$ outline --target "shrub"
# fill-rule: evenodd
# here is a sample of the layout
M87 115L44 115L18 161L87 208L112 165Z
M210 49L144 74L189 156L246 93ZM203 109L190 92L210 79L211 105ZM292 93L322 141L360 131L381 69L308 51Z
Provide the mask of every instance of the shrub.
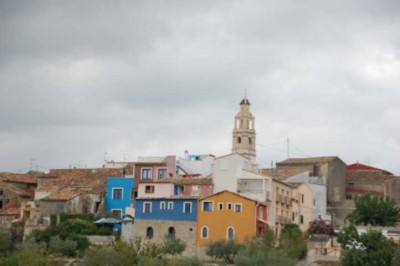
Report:
M294 260L289 258L286 254L281 251L275 250L271 250L267 252L261 250L257 250L250 255L248 252L243 253L241 252L234 258L234 262L236 266L245 266L249 265L260 266L268 265L281 266L293 266L298 263Z
M307 256L308 249L306 244L303 238L303 235L298 225L294 224L286 224L282 230L281 237L280 246L289 257L295 259L301 260Z
M77 218L78 219L70 219L64 222L60 225L60 237L64 239L68 237L71 233L75 234L86 235L90 235L96 232L96 226L91 222Z
M6 257L2 260L0 260L0 265L5 266L25 265L34 266L45 266L49 265L48 258L46 253L45 250L41 249L24 249L14 252L7 257Z
M218 240L207 245L206 250L206 255L207 255L215 259L223 259L227 262L229 263L233 263L234 258L238 253L240 250L244 248L244 245L236 243L236 242L232 240L228 241L222 240Z
M78 219L85 220L91 222L95 221L94 220L94 215L92 214L74 214L62 213L60 216L60 222L62 223L70 219Z
M84 260L87 264L87 265L94 266L101 266L105 265L112 266L118 266L118 255L116 251L110 246L106 247L92 247L86 250Z
M54 254L58 254L67 256L72 257L76 256L77 243L73 240L67 239L65 241L61 240L59 236L55 236L51 238L49 245L49 252Z
M119 266L126 266L137 265L138 259L136 252L130 245L124 242L118 241L111 246L105 247L93 247L87 250L85 256L85 260L89 265L98 266L107 265L114 266L112 265Z
M198 257L194 256L190 257L188 257L174 258L170 260L167 261L167 266L201 266L202 264Z
M10 230L9 229L5 229L1 228L0 231L0 253L4 253L10 250L11 250L12 246L12 235Z
M46 245L47 247L49 243L52 236L58 235L58 231L57 227L53 226L50 226L43 230L37 229L36 229L32 231L31 237L35 239L38 243L42 242L46 243Z
M181 240L180 239L175 237L175 235L166 235L165 238L163 245L164 245L164 252L165 254L169 254L173 256L177 255L182 254L186 247L186 243Z
M140 266L163 266L167 263L162 259L160 258L156 258L144 256L142 257L140 257L140 258L137 265Z
M70 235L69 235L67 239L71 240L75 242L76 242L77 246L76 248L80 251L82 252L86 250L90 245L90 243L86 236L82 235L72 234Z

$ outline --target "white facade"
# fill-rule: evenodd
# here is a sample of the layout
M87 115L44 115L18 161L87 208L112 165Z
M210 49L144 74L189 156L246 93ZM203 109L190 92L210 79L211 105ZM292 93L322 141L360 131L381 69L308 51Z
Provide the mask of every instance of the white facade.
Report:
M272 183L271 178L257 173L257 169L251 159L236 153L223 156L215 159L212 174L214 185L214 193L221 192L219 191L227 190L238 193L244 196L251 198L255 200L264 202L269 200L271 196Z
M288 178L283 182L290 184L291 183L303 183L307 184L311 191L313 195L314 206L313 213L313 219L320 217L323 219L330 219L330 215L327 214L327 193L326 178L322 178L317 176L309 176L309 172L305 172Z
M211 155L205 155L203 156L199 156L199 157L195 159L183 158L179 158L177 162L178 175L179 174L199 174L204 177L208 176L211 174L212 170L212 165L214 161L215 157Z

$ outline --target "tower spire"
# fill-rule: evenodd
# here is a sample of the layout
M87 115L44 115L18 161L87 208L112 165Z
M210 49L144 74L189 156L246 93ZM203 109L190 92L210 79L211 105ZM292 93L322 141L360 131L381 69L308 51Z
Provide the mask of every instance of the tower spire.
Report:
M234 121L234 127L232 135L232 153L238 153L243 155L254 161L256 160L256 152L255 145L256 139L255 124L255 120L254 116L250 112L250 103L246 96L246 89L245 91L244 99L240 103L240 109L239 113L235 116Z

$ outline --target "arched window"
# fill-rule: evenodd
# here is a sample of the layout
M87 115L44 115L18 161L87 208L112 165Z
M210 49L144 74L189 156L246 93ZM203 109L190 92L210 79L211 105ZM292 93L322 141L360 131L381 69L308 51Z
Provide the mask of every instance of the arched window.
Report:
M237 141L240 145L241 141L241 137L238 137L237 140Z
M168 236L174 236L175 234L175 228L173 227L169 227L168 232Z
M153 229L152 227L147 227L146 234L146 239L152 239L153 237L153 232L154 234Z
M204 226L203 226L201 230L201 239L208 239L208 227Z
M230 240L234 240L235 236L234 228L232 227L228 227L227 232L227 239Z

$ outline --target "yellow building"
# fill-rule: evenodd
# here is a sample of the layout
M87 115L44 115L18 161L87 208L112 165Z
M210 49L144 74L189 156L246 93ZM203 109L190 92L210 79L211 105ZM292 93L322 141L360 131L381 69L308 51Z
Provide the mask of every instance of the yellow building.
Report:
M266 219L266 205L251 199L229 191L225 190L218 193L211 195L200 200L198 205L197 244L200 249L210 242L218 240L228 240L233 239L238 242L244 242L252 239L257 234L263 234L267 226Z

